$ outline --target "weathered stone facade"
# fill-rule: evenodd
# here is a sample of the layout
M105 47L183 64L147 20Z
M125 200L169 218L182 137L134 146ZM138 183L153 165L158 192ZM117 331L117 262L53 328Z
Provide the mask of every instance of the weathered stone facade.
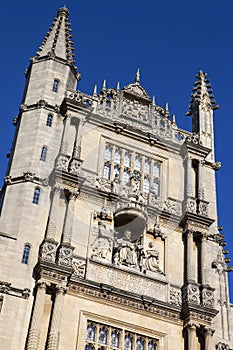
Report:
M60 350L102 349L107 350L170 350L177 349L196 350L233 349L233 311L229 298L227 274L233 270L224 256L224 238L217 223L215 173L221 164L215 161L214 148L213 111L218 108L206 75L201 71L197 74L188 113L193 119L193 132L180 129L167 109L157 105L141 85L139 69L134 82L124 87L108 88L105 81L100 92L95 88L92 96L76 90L77 81L81 78L74 61L67 9L61 7L36 56L31 58L28 70L25 92L18 116L14 121L16 131L7 172L1 193L0 242L1 269L0 278L0 341L2 349L33 350L39 349Z

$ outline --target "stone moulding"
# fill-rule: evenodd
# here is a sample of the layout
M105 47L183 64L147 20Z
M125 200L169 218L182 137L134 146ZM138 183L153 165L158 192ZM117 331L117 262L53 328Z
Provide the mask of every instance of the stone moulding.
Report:
M144 312L149 313L160 319L163 318L175 323L179 322L183 323L180 319L180 308L174 305L171 306L170 304L158 302L151 298L125 293L124 294L120 291L115 289L114 290L109 286L101 284L97 286L91 285L87 283L83 284L75 282L71 278L69 285L69 289L68 293L80 296L86 298L101 299L101 302L109 304L109 303L113 303L117 307L119 304L123 307L132 309L137 310L140 312Z
M19 288L13 287L11 283L2 281L0 281L0 293L7 294L12 296L19 297L24 299L28 299L31 293L31 290L28 288L21 289Z

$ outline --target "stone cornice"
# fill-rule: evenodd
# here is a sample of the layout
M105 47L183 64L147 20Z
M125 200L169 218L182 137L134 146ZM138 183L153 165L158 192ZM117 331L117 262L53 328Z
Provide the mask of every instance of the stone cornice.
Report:
M121 291L113 288L111 286L99 284L88 281L76 281L71 278L69 283L69 287L68 294L71 294L94 300L100 301L105 304L111 304L115 306L120 305L121 308L127 309L132 311L132 309L136 310L141 313L148 314L148 313L160 319L168 320L173 323L182 322L180 319L180 307L166 303L160 302L151 298L147 297L143 297L132 293L126 292Z

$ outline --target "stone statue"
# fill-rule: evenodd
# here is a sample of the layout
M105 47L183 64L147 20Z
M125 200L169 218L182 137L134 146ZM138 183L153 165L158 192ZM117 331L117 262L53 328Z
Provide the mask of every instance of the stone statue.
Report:
M118 194L119 192L119 185L120 187L119 182L119 175L117 174L115 174L115 176L112 182L111 181L111 186L112 192Z
M114 263L116 263L120 265L125 265L125 266L138 268L138 258L136 250L136 246L135 244L131 242L131 232L128 230L126 230L123 235L121 239L117 239L116 246L116 252L114 256Z
M113 243L112 230L105 225L102 221L98 221L98 235L92 245L92 252L93 252L92 256L102 258L111 261L112 259L112 251Z
M162 273L162 272L159 267L159 252L151 246L150 249L145 250L144 253L142 267L143 272L148 271L157 272Z

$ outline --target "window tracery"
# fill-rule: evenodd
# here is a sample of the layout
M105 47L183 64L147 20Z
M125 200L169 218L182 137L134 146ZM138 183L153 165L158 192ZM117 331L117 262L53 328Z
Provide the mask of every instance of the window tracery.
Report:
M97 322L89 321L87 322L86 339L85 350L157 350L158 340L153 338L136 333L129 331L125 329L99 323Z
M113 181L117 174L119 184L121 184L124 186L130 186L130 179L135 172L138 176L138 186L137 190L146 193L153 192L155 196L160 196L160 187L161 167L161 163L160 161L127 149L108 143L106 143L105 151L104 156L104 164L102 176L107 180Z

